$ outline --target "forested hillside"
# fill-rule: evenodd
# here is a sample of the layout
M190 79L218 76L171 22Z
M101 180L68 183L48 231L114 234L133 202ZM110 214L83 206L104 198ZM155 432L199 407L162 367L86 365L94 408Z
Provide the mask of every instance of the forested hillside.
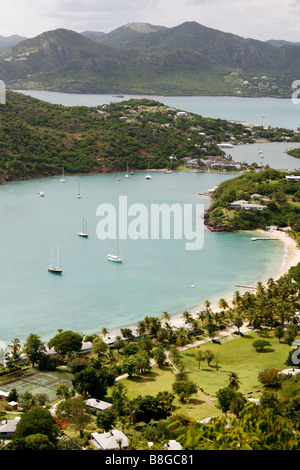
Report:
M214 230L240 230L263 229L267 226L273 225L278 226L291 227L296 237L299 238L300 228L300 182L287 182L286 177L287 173L281 171L270 169L256 173L247 173L234 179L223 182L213 193L213 202L206 216L206 223ZM241 200L248 201L248 202L266 206L267 210L246 210L232 207L230 203Z

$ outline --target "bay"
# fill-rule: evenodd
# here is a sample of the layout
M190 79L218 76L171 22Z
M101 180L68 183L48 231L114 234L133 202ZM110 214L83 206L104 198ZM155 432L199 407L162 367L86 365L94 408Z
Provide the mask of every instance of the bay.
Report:
M106 175L66 176L66 183L60 183L58 178L48 178L9 183L0 187L0 257L1 261L0 280L1 289L0 340L2 347L16 337L22 342L32 333L40 335L44 340L48 340L61 328L86 333L99 332L103 326L111 329L135 324L146 316L160 316L165 311L174 314L199 306L207 299L212 301L231 294L236 290L235 284L252 284L258 280L267 280L274 267L283 257L283 247L275 241L262 244L250 243L251 233L213 233L205 229L203 249L196 251L186 251L185 240L133 240L129 238L121 241L121 249L124 260L123 264L110 263L106 258L107 253L114 247L115 241L98 239L96 230L99 219L96 213L98 205L105 203L118 204L119 196L127 196L129 205L136 203L147 205L154 203L204 204L208 208L209 199L198 194L233 176L220 174L208 174L180 172L166 175L162 172L152 172L152 180L146 181L144 172L138 172L129 178L122 174L120 183L114 174ZM47 269L51 259L51 252L58 245L63 274L59 276L49 273ZM88 239L79 238L78 233L82 227L83 216L87 221ZM75 198L79 182L82 199ZM38 195L39 191L45 192L45 198Z
M140 99L147 98L159 101L171 107L209 117L236 121L258 125L286 128L296 130L300 125L300 105L294 104L292 100L292 92L291 99L259 98L231 97L195 96L124 95L98 94L73 94L43 91L25 90L18 90L18 91L36 98L55 104L60 104L66 106L86 106L90 107L133 99Z

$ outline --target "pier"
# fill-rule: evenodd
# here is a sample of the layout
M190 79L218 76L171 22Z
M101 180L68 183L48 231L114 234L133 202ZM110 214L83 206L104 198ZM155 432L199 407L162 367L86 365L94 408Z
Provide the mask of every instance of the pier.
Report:
M240 287L250 289L256 289L256 287L252 286L245 285L241 284L235 284L236 287Z
M278 240L278 238L272 238L268 237L262 238L264 237L255 238L257 237L253 237L252 236L251 241L266 240Z

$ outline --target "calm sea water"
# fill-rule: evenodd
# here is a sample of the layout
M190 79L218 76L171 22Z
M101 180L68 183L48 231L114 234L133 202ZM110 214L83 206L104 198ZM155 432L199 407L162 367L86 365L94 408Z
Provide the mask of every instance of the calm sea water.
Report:
M205 116L243 122L253 124L275 127L281 127L289 129L297 129L300 125L300 105L293 104L292 99L252 98L231 97L179 96L170 96L123 95L124 97L107 94L94 95L84 94L72 94L38 91L22 91L22 93L27 94L33 97L56 104L68 106L95 106L117 102L133 98L137 99L148 98L157 100L167 105L183 110Z
M48 178L7 184L0 187L0 258L1 262L0 279L1 290L0 331L0 341L2 346L15 338L25 340L30 333L38 334L45 340L51 338L59 328L86 333L100 331L103 326L112 329L136 323L147 315L159 316L165 311L175 314L184 310L203 305L205 299L216 300L235 291L237 283L253 285L258 279L266 280L274 266L274 258L280 259L283 253L281 244L271 241L259 244L250 242L251 233L212 233L205 229L204 248L198 251L185 251L185 240L122 240L121 247L124 263L119 265L107 261L106 256L116 242L109 240L99 240L96 235L96 228L99 218L96 214L97 207L104 203L114 203L117 208L119 196L127 195L129 204L138 203L198 203L208 206L209 199L197 193L213 187L232 176L217 174L178 173L166 175L161 172L154 172L150 181L145 180L145 173L139 172L127 179L121 173L121 181L117 182L116 175L66 176L66 183L60 183L58 178ZM58 244L63 276L53 275L47 271L51 258L52 249L56 250ZM88 240L78 237L84 216L87 221ZM82 199L75 198L79 182ZM44 198L37 195L40 190L46 194Z

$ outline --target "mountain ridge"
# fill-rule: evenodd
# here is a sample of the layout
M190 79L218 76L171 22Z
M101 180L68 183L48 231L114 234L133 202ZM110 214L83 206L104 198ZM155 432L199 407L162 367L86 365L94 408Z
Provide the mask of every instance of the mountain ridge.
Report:
M35 37L20 42L0 55L0 76L9 88L46 90L83 93L117 93L179 94L195 95L196 94L290 97L292 81L297 79L300 66L300 48L290 44L277 46L253 39L246 39L236 35L208 28L193 21L171 28L155 26L145 23L129 23L107 34L99 34L96 41L84 34L61 28L43 33Z

